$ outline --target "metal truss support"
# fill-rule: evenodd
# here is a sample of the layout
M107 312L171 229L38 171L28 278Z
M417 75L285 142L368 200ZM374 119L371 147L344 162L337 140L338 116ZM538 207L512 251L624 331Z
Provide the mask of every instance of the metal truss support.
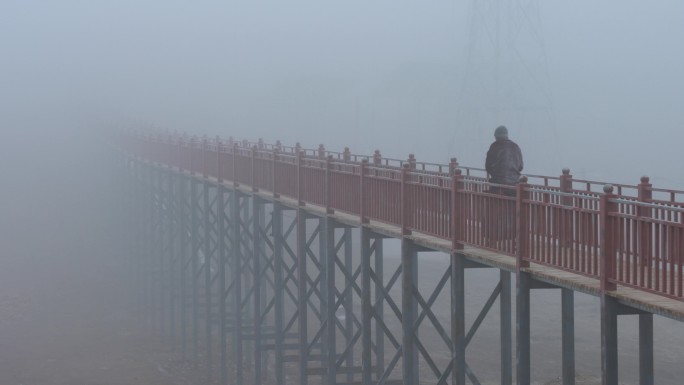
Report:
M403 237L401 247L402 281L402 328L403 332L402 355L403 365L402 378L405 385L419 385L418 346L417 348L418 332L416 325L417 309L417 304L413 297L414 290L417 286L418 273L417 249L413 241Z
M181 355L183 360L187 359L188 321L188 308L191 306L188 300L189 292L189 266L191 263L191 232L190 228L191 222L191 213L192 209L190 195L190 178L181 174L178 179L177 191L178 191L177 199L179 232L179 279L179 317L181 345Z
M400 345L397 338L393 336L385 324L384 311L385 300L389 302L399 315L400 313L389 294L390 289L402 271L400 265L389 286L385 286L383 280L383 244L384 236L373 232L366 227L362 227L360 233L361 252L360 257L361 290L362 346L362 385L392 382L387 380L396 362L392 364L390 370L385 372L385 353L384 349L385 333L387 334L397 350L397 360L401 353Z
M575 344L574 321L574 293L571 289L561 288L561 294L562 298L561 302L562 316L562 385L575 385Z
M616 298L604 294L601 297L601 337L602 385L618 385L618 317L622 315L637 315L639 319L639 376L640 384L652 385L654 382L653 349L653 314L636 309L618 302Z
M243 322L242 316L243 312L242 299L243 280L242 282L243 260L243 249L242 245L243 239L242 235L245 226L241 215L242 211L242 202L246 200L238 191L234 191L231 201L232 207L231 211L232 217L232 237L231 241L233 245L231 258L233 261L232 281L233 291L232 333L233 359L235 372L235 384L242 385L244 378L243 366L244 362L242 354L243 352L243 332L242 330Z
M519 272L517 282L517 316L516 316L518 347L516 354L518 365L518 384L529 384L531 376L530 343L530 294L533 289L561 289L561 307L562 357L562 385L571 385L575 383L575 363L574 310L574 294L572 290L563 288L547 283L535 280L527 272Z
M653 336L653 314L646 313L644 314L639 314L639 357L640 385L654 385L654 359Z
M530 284L531 278L528 273L521 271L517 275L516 316L516 326L517 336L516 334L517 348L516 353L517 369L517 385L530 384L531 375L530 374Z
M202 182L194 178L190 178L190 186L191 222L190 226L191 250L190 256L191 278L191 286L192 330L192 362L196 368L199 360L199 338L200 306L199 301L200 289L199 285L200 273L200 266L199 261L202 244L201 219L203 215L202 192Z
M466 361L465 357L466 351L465 306L465 257L454 252L451 257L451 303L452 325L452 341L454 348L452 352L452 363L453 367L452 382L455 385L465 385L466 381Z
M275 202L273 207L272 222L273 246L273 275L274 289L273 297L274 303L273 307L274 339L273 347L274 351L274 379L276 384L285 384L286 380L285 373L285 366L287 362L300 362L299 355L300 345L296 328L299 317L298 300L299 280L297 275L298 269L298 260L297 249L298 235L297 230L299 222L298 211Z
M618 334L617 330L618 304L616 299L605 294L601 296L601 352L602 374L602 385L618 385Z
M168 235L166 252L168 260L167 289L168 295L167 300L169 325L168 334L168 339L171 343L171 346L175 347L176 335L176 321L178 293L177 290L177 275L179 258L178 243L180 232L178 218L177 179L180 177L174 171L169 169L167 172L167 183L166 187L167 195L166 203L167 207L166 212L167 212L166 223Z
M299 291L298 295L299 329L299 367L300 383L307 384L309 376L323 376L323 383L327 383L329 377L326 365L329 361L328 350L328 341L326 335L326 323L329 317L328 262L327 254L328 250L327 237L329 228L325 218L309 216L300 208L297 213L297 250ZM309 231L307 224L310 221L315 221L316 225ZM310 366L311 362L318 362L320 365ZM312 245L317 241L318 246L313 249ZM313 335L309 335L309 331L314 331Z
M131 185L123 192L122 203L128 207L122 214L130 221L130 230L125 235L135 259L131 264L137 291L136 303L145 327L154 327L176 347L179 342L183 359L188 359L191 344L193 364L206 359L208 382L212 382L218 358L221 384L288 383L288 363L296 363L296 384L319 383L329 385L358 384L369 385L433 383L463 385L480 383L465 359L467 347L498 298L499 302L501 339L501 384L511 385L513 373L511 272L500 270L499 281L469 329L465 323L465 269L485 267L456 252L449 256L449 266L429 290L424 288L432 282L418 282L421 252L430 252L407 235L401 239L401 264L390 274L385 274L383 244L385 237L361 225L359 259L354 254L355 231L330 215L317 216L302 207L292 208L279 201L221 183L132 158L123 159L121 165ZM638 315L640 384L654 384L653 315L625 305L612 296L601 296L602 382L607 385L618 384L617 323L619 315ZM531 290L560 287L534 279L525 270L516 273L516 384L531 384L530 340ZM575 384L574 291L561 287L563 385ZM451 296L450 317L439 316L433 307L441 294ZM424 345L426 327L444 342L444 346ZM440 348L451 355L446 364L432 358ZM401 303L396 299L397 283L401 282Z
M253 317L252 329L250 338L254 341L253 355L254 359L254 384L261 385L264 380L264 373L268 373L268 352L275 349L275 339L281 339L275 327L276 279L275 257L274 204L253 195L252 200L252 259L252 282L251 297Z
M296 249L298 265L297 267L298 281L298 287L299 339L298 369L300 385L308 385L308 365L309 357L308 334L308 307L307 302L309 301L308 294L308 289L307 256L308 249L306 219L306 212L301 208L297 210Z

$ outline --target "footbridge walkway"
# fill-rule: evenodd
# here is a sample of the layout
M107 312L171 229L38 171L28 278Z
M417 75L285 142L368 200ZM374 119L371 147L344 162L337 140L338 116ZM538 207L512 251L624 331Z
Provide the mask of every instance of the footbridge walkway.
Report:
M653 384L653 314L684 321L683 269L684 243L684 192L654 188L644 176L636 186L575 179L567 169L558 177L527 175L515 186L492 186L482 169L462 166L453 158L449 164L421 163L412 156L404 160L332 151L266 143L127 132L118 136L123 170L129 181L126 205L131 217L131 253L139 286L139 304L148 324L155 324L184 356L206 367L207 375L224 384L450 384L481 383L465 358L467 346L497 299L499 304L501 384L531 384L530 291L540 289L559 289L561 296L562 384L575 384L574 292L600 296L602 383L618 385L617 318L625 314L639 314L639 366L641 384ZM498 268L500 280L472 324L466 329L464 279L472 268ZM443 251L450 267L436 276L419 275L423 252ZM401 262L388 271L382 244L391 237L401 240ZM434 308L439 296L449 297L448 318ZM427 342L418 331L428 328L438 337ZM418 290L419 279L432 281L432 291Z

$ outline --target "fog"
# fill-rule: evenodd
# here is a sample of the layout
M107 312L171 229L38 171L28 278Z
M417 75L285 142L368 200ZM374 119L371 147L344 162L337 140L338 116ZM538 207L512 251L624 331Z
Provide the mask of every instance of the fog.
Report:
M505 123L524 151L529 172L556 175L566 166L579 176L637 183L641 174L649 174L657 185L678 187L677 166L684 160L678 146L684 137L680 128L684 113L679 106L684 97L684 55L679 48L684 27L684 4L673 0L660 2L520 1L495 8L464 1L434 1L427 4L408 1L283 2L207 1L197 3L140 1L5 1L0 4L0 38L2 56L0 100L4 133L31 117L57 110L116 123L150 125L174 130L286 142L340 149L347 145L358 154L380 149L385 155L400 158L414 152L419 159L445 163L454 155L464 164L480 166L494 127ZM499 24L499 51L493 48Z
M348 145L353 153L370 153L377 148L387 157L404 158L413 152L419 161L446 163L454 156L464 165L481 167L495 127L504 123L524 153L526 173L557 175L568 166L576 177L636 184L641 175L649 175L655 187L684 188L680 167L684 162L684 75L684 2L678 0L644 1L430 1L198 1L52 1L4 0L0 2L0 226L3 303L18 303L30 325L42 330L50 325L34 320L54 315L37 304L72 303L64 297L74 289L96 286L85 300L100 303L103 295L121 302L125 291L108 269L124 275L122 263L116 261L116 180L112 179L107 131L123 128L150 128L282 143L341 150ZM4 362L17 357L22 338L2 341L15 350L0 348ZM86 309L62 310L67 319ZM95 285L101 275L110 277L101 286Z

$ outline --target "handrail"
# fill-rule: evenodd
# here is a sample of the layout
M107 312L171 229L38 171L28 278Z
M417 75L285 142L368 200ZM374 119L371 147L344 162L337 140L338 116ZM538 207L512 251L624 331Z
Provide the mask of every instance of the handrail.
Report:
M602 182L574 179L567 168L559 178L537 175L523 176L518 186L491 183L486 177L471 175L471 171L484 170L460 166L455 158L448 164L417 162L413 154L406 160L382 158L379 151L356 162L348 149L341 153L328 152L322 145L317 149L288 148L278 143L223 141L204 137L139 135L127 133L123 137L124 148L131 154L149 161L187 171L203 177L212 177L250 188L254 191L271 191L275 197L283 196L295 199L301 205L320 205L330 213L339 211L358 216L362 224L372 220L398 226L405 236L415 231L451 241L454 250L467 245L492 250L516 259L516 266L523 269L532 262L600 279L602 291L614 290L618 283L684 301L682 273L676 276L677 281L655 287L623 267L638 265L656 275L661 265L682 270L683 257L674 253L684 253L684 202L653 200L653 192L666 192L673 197L684 196L682 191L655 189L644 176L638 185L602 185L602 192L592 190ZM573 183L587 184L586 190L574 188ZM635 194L623 195L623 189L634 190ZM558 186L549 186L551 180L558 180Z

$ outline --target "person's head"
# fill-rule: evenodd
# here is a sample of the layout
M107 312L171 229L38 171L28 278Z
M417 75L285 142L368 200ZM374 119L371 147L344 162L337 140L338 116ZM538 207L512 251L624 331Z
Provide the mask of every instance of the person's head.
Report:
M508 131L506 127L502 125L502 126L497 127L494 132L494 136L496 140L499 140L508 139Z

